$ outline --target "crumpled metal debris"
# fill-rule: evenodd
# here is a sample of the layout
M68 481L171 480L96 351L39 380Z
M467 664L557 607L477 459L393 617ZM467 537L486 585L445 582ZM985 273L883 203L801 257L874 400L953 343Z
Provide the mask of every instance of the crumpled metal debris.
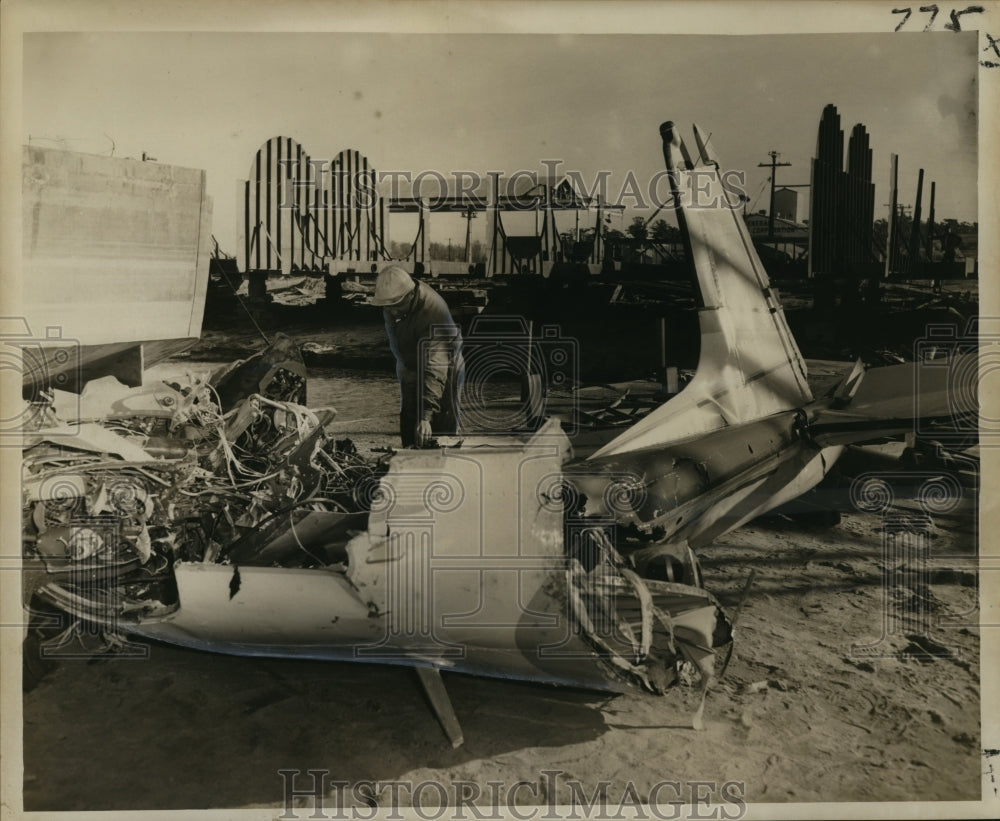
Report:
M731 642L731 630L718 602L700 587L695 558L686 544L671 553L634 537L609 516L595 516L564 480L579 484L580 474L562 474L570 446L554 419L522 445L475 442L366 459L348 439L334 439L325 432L335 412L305 407L304 369L294 347L281 338L270 348L213 376L129 390L107 383L100 390L114 412L104 413L94 391L79 406L87 421L53 418L26 439L23 482L25 555L39 560L45 580L35 595L89 628L64 630L51 641L65 643L96 634L112 648L128 633L244 652L249 647L341 657L388 634L405 658L430 658L400 626L408 617L400 595L428 614L477 614L476 598L483 596L482 626L464 619L443 636L463 648L463 670L618 689L626 682L659 694L684 677L700 682L703 695L714 678L714 650ZM489 557L505 556L518 543L530 565L514 574ZM453 584L421 586L436 562L455 560L448 571ZM633 487L627 482L610 490L609 505ZM435 523L434 555L426 542L426 522ZM449 656L432 657L438 665L456 664ZM561 641L566 654L545 655ZM482 542L463 565L477 537ZM494 492L516 485L517 493Z
M108 619L131 609L150 613L177 603L172 567L176 561L314 567L338 562L352 531L364 528L373 485L385 468L382 461L364 458L349 439L333 441L323 430L336 413L331 409L314 411L304 406L305 371L285 336L265 351L212 377L134 389L104 384L105 414L92 392L74 419L58 419L54 405L41 415L43 425L25 435L23 459L23 529L26 558L40 561L52 580L37 592L52 603L74 601L76 612L104 612Z

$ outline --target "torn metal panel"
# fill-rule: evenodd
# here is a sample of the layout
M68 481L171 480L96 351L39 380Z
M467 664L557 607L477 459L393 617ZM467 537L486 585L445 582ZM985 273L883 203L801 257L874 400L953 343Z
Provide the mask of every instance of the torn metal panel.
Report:
M89 423L80 425L68 425L52 426L38 432L24 432L24 447L29 448L39 444L61 444L66 447L95 454L107 454L132 462L142 462L153 461L154 457L142 448L121 435L98 424Z
M188 642L199 638L225 651L365 660L384 663L433 662L449 669L618 689L623 683L598 663L595 652L574 631L567 607L567 564L562 552L562 510L540 493L559 472L563 448L557 443L398 453L374 493L369 530L347 543L347 571L330 568L288 569L189 564L177 566L178 608L166 620L127 627L144 635Z
M113 419L140 416L172 418L185 400L184 394L179 390L162 382L132 388L128 387L113 376L109 375L87 382L78 396L61 390L55 390L53 408L56 416L67 423L100 421L105 423Z
M522 445L515 442L482 447L400 452L393 457L371 508L369 533L374 542L362 562L350 565L349 576L360 589L373 589L372 603L380 610L394 611L401 623L419 625L418 631L452 642L514 647L526 641L541 644L559 639L566 630L563 604L556 599L566 567L562 548L563 509L545 496L554 477L560 476L564 437L562 442L535 440ZM408 607L405 620L399 607ZM394 601L403 593L407 601Z

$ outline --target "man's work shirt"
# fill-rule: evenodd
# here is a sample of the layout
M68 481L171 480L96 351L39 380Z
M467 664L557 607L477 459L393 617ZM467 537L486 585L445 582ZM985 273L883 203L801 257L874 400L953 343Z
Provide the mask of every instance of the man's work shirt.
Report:
M453 432L451 422L444 422L444 418L453 417L456 424L458 419L458 399L464 368L461 352L461 333L442 297L424 282L417 282L414 296L408 312L398 320L385 312L385 324L390 347L394 355L401 394L401 416L414 421L425 419L442 432ZM433 424L440 419L444 426Z

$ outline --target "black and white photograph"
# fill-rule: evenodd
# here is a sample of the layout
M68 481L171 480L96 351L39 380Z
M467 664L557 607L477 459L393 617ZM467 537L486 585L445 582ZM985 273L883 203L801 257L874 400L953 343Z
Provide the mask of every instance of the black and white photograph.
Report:
M999 552L994 535L1000 357L997 137L1000 120L1000 4L912 5L884 2L305 2L14 2L2 6L1 467L2 471L3 808L14 817L354 819L996 818L1000 813L1000 724L997 719Z

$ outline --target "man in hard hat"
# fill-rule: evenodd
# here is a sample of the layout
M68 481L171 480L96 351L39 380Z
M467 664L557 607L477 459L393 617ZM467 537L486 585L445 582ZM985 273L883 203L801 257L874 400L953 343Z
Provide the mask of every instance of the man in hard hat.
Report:
M461 353L461 333L442 297L423 281L415 282L401 264L389 264L377 276L373 304L383 307L389 344L396 360L401 399L400 410L400 433L403 447L422 446L435 434L454 434L458 432L460 410L459 396L464 376L464 365Z

